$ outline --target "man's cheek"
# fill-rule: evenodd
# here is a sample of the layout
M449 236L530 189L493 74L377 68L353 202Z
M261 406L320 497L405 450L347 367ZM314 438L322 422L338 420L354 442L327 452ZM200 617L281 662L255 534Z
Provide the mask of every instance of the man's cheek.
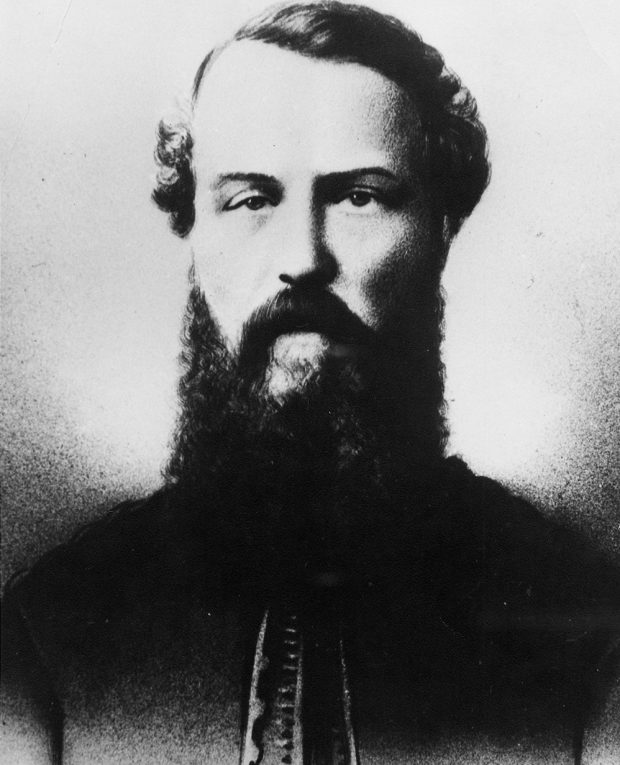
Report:
M387 319L397 313L407 312L411 298L411 286L415 279L415 268L405 252L395 252L372 268L368 268L360 277L359 284L358 298L362 312L361 317L370 326L376 330L380 330Z

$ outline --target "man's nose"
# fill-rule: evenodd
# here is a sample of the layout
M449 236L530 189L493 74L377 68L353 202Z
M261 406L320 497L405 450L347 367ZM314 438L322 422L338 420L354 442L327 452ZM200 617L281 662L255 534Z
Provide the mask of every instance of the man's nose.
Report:
M324 287L334 281L338 275L339 269L337 261L327 244L325 233L325 212L317 205L307 203L292 205L282 220L283 230L279 279L286 284L297 287Z

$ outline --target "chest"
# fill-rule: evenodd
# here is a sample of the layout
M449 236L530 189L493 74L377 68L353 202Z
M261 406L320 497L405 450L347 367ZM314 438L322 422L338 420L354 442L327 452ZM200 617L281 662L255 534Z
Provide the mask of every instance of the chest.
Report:
M422 622L399 608L388 608L372 617L362 612L345 626L346 668L356 746L360 763L553 763L572 762L571 734L553 692L532 683L527 659L504 666L497 677L486 664L484 646L477 648L428 612ZM235 609L214 612L200 605L177 618L163 615L142 620L139 631L111 629L66 663L58 681L66 714L64 762L73 763L239 763L248 725L249 705L260 620L248 619ZM341 679L338 661L321 665L324 679L316 682L317 662L307 661L305 671L306 703L314 709L333 704L332 694ZM262 763L285 762L286 750L264 750ZM272 640L266 659L277 675L282 660ZM306 650L316 641L316 630L305 628ZM268 702L276 690L262 691Z

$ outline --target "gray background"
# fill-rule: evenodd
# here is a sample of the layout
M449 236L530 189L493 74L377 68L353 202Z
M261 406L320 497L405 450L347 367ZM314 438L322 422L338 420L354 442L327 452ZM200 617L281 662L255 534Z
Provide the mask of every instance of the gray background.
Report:
M165 218L149 201L153 172L152 153L156 123L177 96L186 93L197 65L209 48L266 3L151 0L4 1L1 26L3 331L3 576L65 539L79 522L98 516L113 502L157 487L174 419L178 340L189 259L187 245L169 234ZM620 355L617 342L620 221L620 100L619 13L613 0L402 2L371 3L404 19L440 50L477 98L491 138L492 185L454 245L445 278L448 301L445 354L452 435L451 450L462 454L476 471L493 475L542 505L548 513L578 525L610 551L620 551L618 424Z

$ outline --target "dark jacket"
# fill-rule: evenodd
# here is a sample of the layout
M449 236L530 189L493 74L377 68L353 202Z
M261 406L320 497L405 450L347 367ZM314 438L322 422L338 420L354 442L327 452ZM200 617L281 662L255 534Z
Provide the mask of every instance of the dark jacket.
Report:
M489 479L474 476L458 459L450 458L441 485L412 501L411 520L386 564L338 588L339 618L346 640L356 730L361 763L579 762L583 736L603 705L618 660L614 650L620 631L620 580L617 570L573 533L560 528ZM141 501L124 503L13 580L5 592L3 652L6 747L35 748L42 744L65 763L237 763L257 629L266 606L278 605L278 592L247 579L241 581L204 536L187 521L174 488ZM308 619L321 623L320 594L304 585L296 596L289 586L287 596Z

